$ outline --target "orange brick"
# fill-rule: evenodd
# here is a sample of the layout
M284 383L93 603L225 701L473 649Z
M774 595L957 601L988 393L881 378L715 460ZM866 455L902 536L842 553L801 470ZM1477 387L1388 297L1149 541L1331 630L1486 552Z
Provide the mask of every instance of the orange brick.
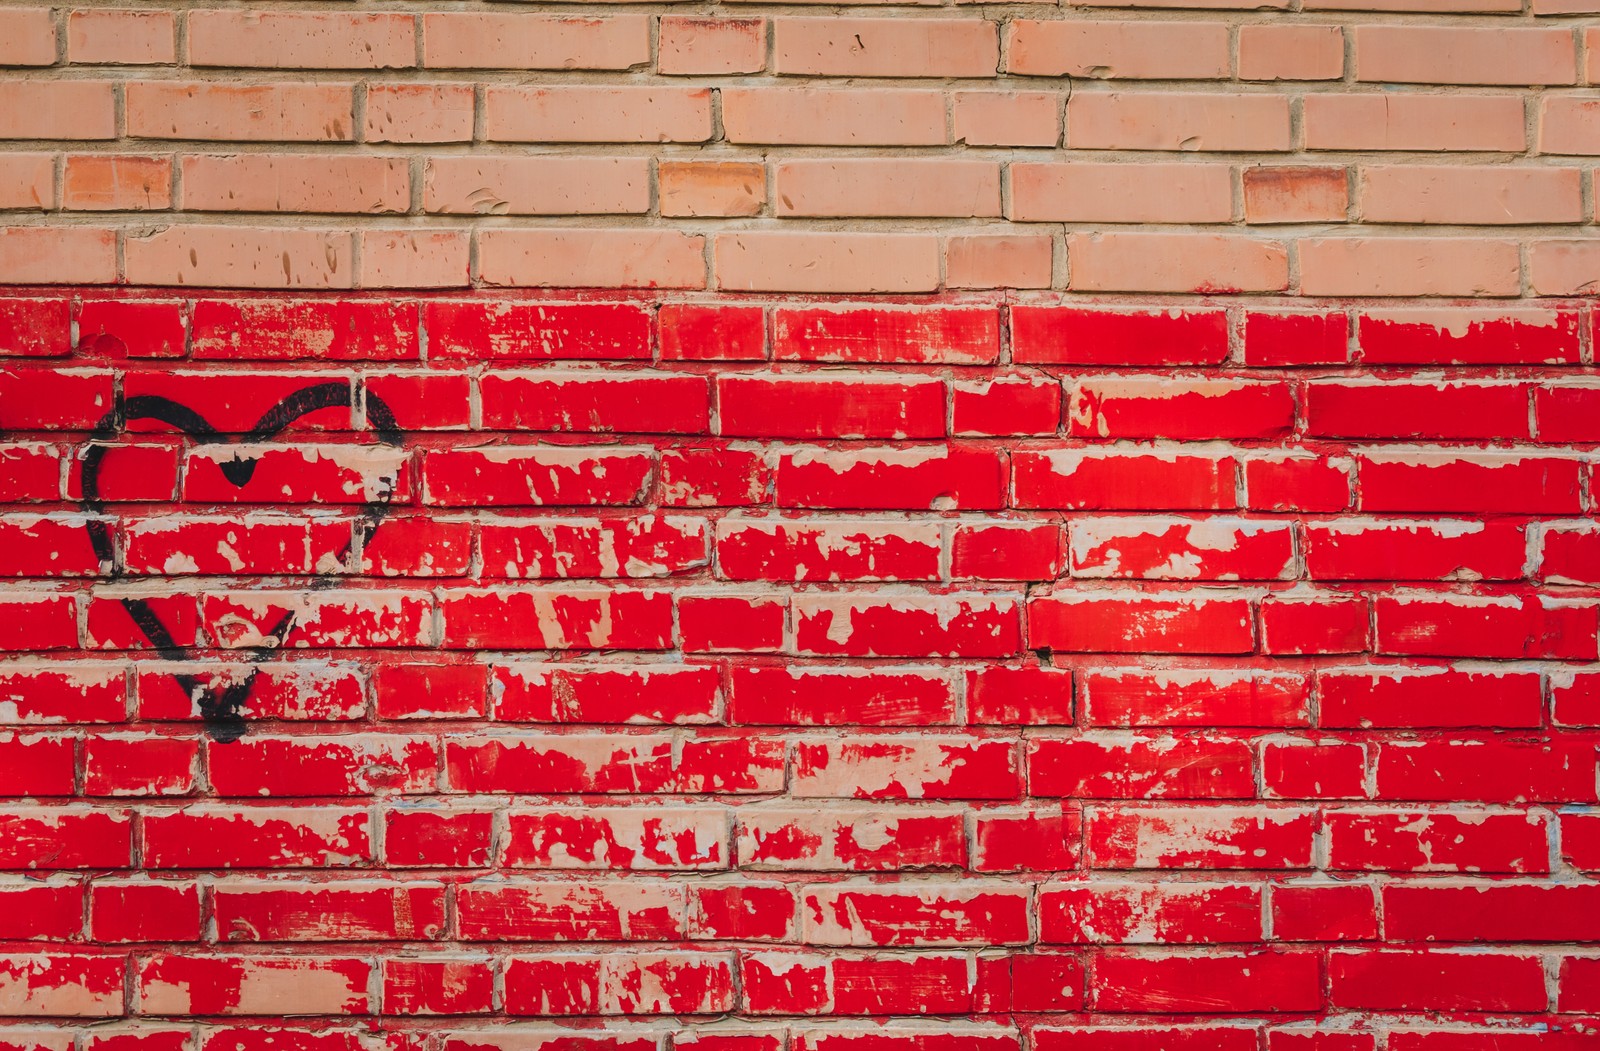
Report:
M1336 80L1342 77L1344 62L1344 41L1342 29L1336 26L1262 24L1242 26L1239 31L1238 48L1238 75L1240 80Z
M918 292L935 290L939 284L939 240L932 234L890 233L879 234L787 231L743 231L716 235L713 254L718 287L726 290L808 292Z
M946 243L945 263L947 287L962 289L1013 288L1047 288L1051 286L1053 275L1053 239L1047 234L964 234L950 237Z
M571 86L544 88L512 86L491 86L485 89L485 134L490 141L529 142L701 142L708 140L712 133L711 94L710 89L645 86Z
M819 18L778 18L773 25L773 71L777 74L870 77L993 77L998 69L999 51L996 24L986 20L960 19L853 18L834 16Z
M938 91L873 88L827 89L785 88L724 88L721 92L723 122L727 141L737 143L897 146L941 145L947 142L944 95Z
M1060 143L1062 124L1062 96L1058 93L1046 92L959 91L952 94L951 103L955 141L972 146L1054 147Z
M613 158L578 156L470 156L466 157L429 157L424 174L423 209L429 213L550 215L555 214L608 214L645 213L650 205L650 161L644 157Z
M228 9L191 11L188 18L188 62L195 66L307 69L372 69L413 67L416 51L413 17L398 13L327 11L265 11Z
M623 70L650 62L649 17L635 14L582 18L516 13L486 13L451 11L423 15L423 65L432 68L539 69Z
M1556 85L1577 83L1575 40L1569 30L1553 28L1521 29L1438 26L1370 25L1354 27L1356 80L1364 82L1480 85Z
M759 72L765 68L767 44L766 20L758 19L663 15L659 27L657 71L665 75L722 75Z
M1362 220L1377 223L1450 224L1520 224L1578 222L1584 217L1580 171L1570 168L1451 167L1422 165L1364 166L1357 181Z
M1600 99L1548 95L1541 99L1539 113L1538 148L1541 153L1576 155L1600 155Z
M115 99L112 84L104 81L42 81L10 80L0 82L0 139L102 140L116 137Z
M1521 152L1527 144L1522 99L1513 95L1422 95L1387 92L1379 94L1347 94L1309 95L1304 99L1304 122L1306 149L1317 150L1490 151Z
M55 155L43 153L0 153L0 209L29 210L48 209L54 206Z
M920 159L884 158L880 159L800 159L781 162L774 169L774 202L778 215L833 217L988 217L1000 215L1000 164L981 160L933 158Z
M1336 167L1281 166L1251 166L1241 170L1246 223L1344 222L1348 213L1348 182L1345 169Z
M117 278L116 237L113 231L75 226L31 226L27 227L0 227L0 283L23 284L111 284Z
M56 26L53 13L49 8L37 7L0 8L0 66L27 67L55 65L57 54Z
M373 214L403 212L410 207L409 164L405 158L316 154L274 154L204 155L184 157L181 164L183 209L198 211L289 212Z
M353 128L353 89L347 84L279 83L248 85L135 80L125 86L127 130L130 137L160 139L206 139L224 141L350 141Z
M1125 233L1073 234L1068 239L1069 288L1091 291L1182 292L1282 291L1288 287L1288 253L1283 243L1233 235L1129 232Z
M1064 163L1012 162L1011 167L1011 203L1008 218L1019 221L1194 223L1229 222L1233 216L1232 171L1224 164L1114 163L1071 161Z
M70 12L67 28L69 62L87 64L170 64L176 62L176 29L174 12L161 10L83 9Z
M181 285L204 287L339 289L352 287L351 236L347 232L315 229L177 225L147 235L130 233L124 241L124 260L127 280L132 284Z
M1066 141L1070 148L1208 151L1283 151L1291 148L1289 99L1281 96L1228 94L1122 93L1078 91L1068 100Z
M586 229L489 229L479 232L479 273L486 285L533 286L700 288L705 286L704 237L668 230Z
M677 217L710 216L748 216L760 214L766 201L766 168L758 163L734 161L662 161L658 163L658 196L661 215Z
M1600 241L1590 239L1569 241L1535 240L1529 245L1528 252L1530 288L1535 295L1545 296L1568 295L1593 295L1600 291Z
M1194 22L1042 20L1017 19L1008 25L1008 72L1021 75L1060 76L1100 79L1150 79L1173 80L1218 79L1228 77L1230 69L1228 27L1221 23Z
M396 142L417 143L466 142L472 140L474 117L474 88L466 84L375 84L368 87L362 139L368 142Z
M360 288L433 288L466 286L469 277L470 235L464 230L366 230L356 233Z
M168 209L171 205L172 166L170 158L95 154L77 154L66 157L63 176L63 207L70 210L131 211Z
M1402 296L1457 295L1513 296L1520 291L1520 269L1518 245L1513 241L1472 238L1382 237L1342 237L1304 240L1299 247L1302 294L1311 295Z

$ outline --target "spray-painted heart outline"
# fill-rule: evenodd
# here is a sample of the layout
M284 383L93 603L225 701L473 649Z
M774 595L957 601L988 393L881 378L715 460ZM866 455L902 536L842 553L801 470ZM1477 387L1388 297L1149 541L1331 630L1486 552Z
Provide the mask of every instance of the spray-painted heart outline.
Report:
M98 423L87 440L80 471L81 506L95 514L104 511L98 485L102 460L112 447L107 441L124 435L130 420L155 420L169 424L199 444L245 445L274 439L300 417L326 408L356 408L358 391L348 382L331 381L300 388L273 405L250 430L236 439L219 431L196 410L161 396L143 395L125 399ZM201 682L198 676L179 673L173 676L187 695L196 697L207 732L218 742L235 742L248 731L242 711L258 669L253 667L243 679L218 689ZM193 659L187 647L179 646L147 600L123 597L121 604L157 653L167 660ZM388 405L368 390L365 394L366 417L376 437L384 444L402 448L404 438ZM390 510L396 485L391 483L380 500L366 502L352 537L337 554L342 561L353 549L358 534L364 545ZM96 559L113 567L108 579L120 579L126 572L115 560L115 550L108 522L92 518L86 527ZM265 635L270 644L246 651L251 662L260 663L277 651L294 626L295 614L291 609ZM225 478L239 488L251 481L257 460L241 459L218 464ZM322 577L307 585L308 591L332 586L338 578Z

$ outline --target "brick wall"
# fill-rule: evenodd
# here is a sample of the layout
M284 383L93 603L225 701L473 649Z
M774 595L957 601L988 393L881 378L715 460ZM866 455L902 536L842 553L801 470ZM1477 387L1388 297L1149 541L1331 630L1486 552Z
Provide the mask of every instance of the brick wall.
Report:
M1302 0L1254 9L1109 6L592 5L310 2L0 10L0 444L0 1051L1593 1051L1600 1048L1600 389L1595 157L1600 156L1600 6L1584 0Z

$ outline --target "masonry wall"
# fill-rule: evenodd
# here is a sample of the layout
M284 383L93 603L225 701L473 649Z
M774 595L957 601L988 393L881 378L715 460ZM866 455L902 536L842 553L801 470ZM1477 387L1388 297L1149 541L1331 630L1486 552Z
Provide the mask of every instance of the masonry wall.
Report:
M297 2L0 8L0 872L0 1051L1583 1051L1600 1047L1600 459L1595 158L1600 155L1600 8L1591 0L1326 0L1321 6L581 4Z

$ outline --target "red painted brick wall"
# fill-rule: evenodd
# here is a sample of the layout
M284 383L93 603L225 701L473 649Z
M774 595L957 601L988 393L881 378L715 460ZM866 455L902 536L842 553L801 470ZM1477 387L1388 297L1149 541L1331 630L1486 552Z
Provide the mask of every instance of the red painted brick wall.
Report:
M1594 448L1600 437L1592 305L1420 309L1219 299L1172 308L976 296L887 303L621 296L332 298L34 290L0 301L6 359L0 374L0 718L0 1045L69 1051L327 1048L793 1051L1591 1048L1600 1000L1599 672Z

